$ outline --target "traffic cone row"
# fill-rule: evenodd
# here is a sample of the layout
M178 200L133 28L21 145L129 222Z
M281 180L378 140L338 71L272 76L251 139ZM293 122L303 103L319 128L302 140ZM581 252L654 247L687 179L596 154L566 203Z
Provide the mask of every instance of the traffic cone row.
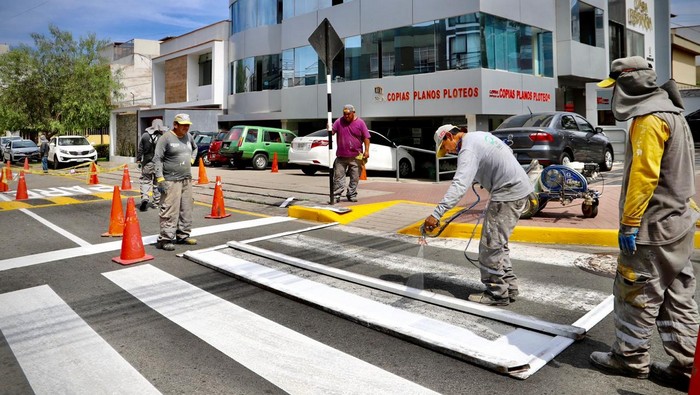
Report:
M127 206L124 231L122 241L120 256L112 258L113 261L123 265L128 265L144 261L153 259L153 256L146 254L142 239L138 217L136 211L134 197L128 197Z
M224 198L223 197L221 176L217 176L216 181L213 199L211 214L204 218L220 219L232 215L225 212Z
M120 191L118 186L114 186L112 202L110 221L108 232L102 234L101 237L121 237L123 234L125 226L125 219L123 213L123 208L122 204Z
M200 158L199 163L199 173L198 184L200 185L204 184L208 184L209 182L203 162L203 158Z

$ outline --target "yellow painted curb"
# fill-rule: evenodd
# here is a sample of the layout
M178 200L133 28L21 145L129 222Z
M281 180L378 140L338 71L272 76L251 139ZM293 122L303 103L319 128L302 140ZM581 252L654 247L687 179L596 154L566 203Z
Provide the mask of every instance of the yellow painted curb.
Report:
M337 222L341 224L346 224L369 215L373 214L386 208L404 201L397 200L385 202L360 205L349 207L351 211L343 214L335 212L331 210L332 206L328 206L329 210L322 207L291 206L288 210L288 216L301 219L324 223Z

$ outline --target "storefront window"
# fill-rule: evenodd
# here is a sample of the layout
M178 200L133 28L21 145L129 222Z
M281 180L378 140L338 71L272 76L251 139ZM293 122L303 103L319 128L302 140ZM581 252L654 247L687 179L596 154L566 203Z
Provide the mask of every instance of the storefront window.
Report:
M252 84L254 76L254 60L253 56L248 58L242 59L235 62L235 93L249 92L253 90L253 84Z
M627 29L627 48L628 56L639 56L644 57L644 36L643 34Z
M578 0L571 0L571 21L572 39L581 43L593 46L604 48L604 12L600 9Z

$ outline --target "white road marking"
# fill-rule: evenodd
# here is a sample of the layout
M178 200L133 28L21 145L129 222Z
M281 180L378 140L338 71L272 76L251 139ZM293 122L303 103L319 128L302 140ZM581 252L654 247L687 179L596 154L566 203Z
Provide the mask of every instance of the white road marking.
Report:
M483 287L479 279L480 274L477 268L465 261L463 265L458 267L447 263L406 255L389 253L385 251L350 245L344 245L330 241L301 234L270 240L271 242L305 250L319 250L331 256L336 256L346 259L356 259L362 256L362 261L368 264L386 268L393 271L420 273L428 273L432 276L446 282L464 284L474 289L479 289ZM516 269L519 280L521 292L519 298L549 305L568 310L590 311L610 294L584 288L531 281ZM549 264L548 260L544 262L539 263ZM550 255L555 255L549 250Z
M428 389L326 345L251 312L200 289L146 263L140 266L109 272L103 275L156 311L288 393L315 393L330 394L371 392L392 394L401 393L435 393ZM221 254L214 251L206 254Z
M47 285L0 294L0 328L32 388L36 394L91 394L106 393L156 394L161 393L131 365L84 321Z
M65 249L0 260L0 271L50 262L106 252L120 250L122 241L120 240L98 244L89 244L85 246ZM197 236L228 231L261 226L296 220L295 218L287 217L266 217L252 220L233 222L223 224L197 228L192 230L192 236ZM144 245L152 244L157 241L157 235L149 235L142 238Z

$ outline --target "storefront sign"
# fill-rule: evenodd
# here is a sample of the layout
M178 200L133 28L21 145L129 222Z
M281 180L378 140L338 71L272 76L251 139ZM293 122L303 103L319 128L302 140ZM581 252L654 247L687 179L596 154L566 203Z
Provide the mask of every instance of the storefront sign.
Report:
M551 102L551 95L550 93L516 89L504 88L500 88L498 89L489 89L489 97L492 98L506 99L519 100L526 100L540 102Z
M640 27L650 31L652 30L652 20L649 15L649 11L648 6L646 2L642 0L634 0L634 8L628 9L628 20L630 25Z
M427 100L475 98L479 96L479 87L468 87L450 88L423 90L393 92L383 93L383 88L379 86L374 88L375 94L375 101L399 102L412 100L417 101Z
M604 90L596 90L596 100L597 110L611 110L611 102L613 91L612 89L608 89Z

